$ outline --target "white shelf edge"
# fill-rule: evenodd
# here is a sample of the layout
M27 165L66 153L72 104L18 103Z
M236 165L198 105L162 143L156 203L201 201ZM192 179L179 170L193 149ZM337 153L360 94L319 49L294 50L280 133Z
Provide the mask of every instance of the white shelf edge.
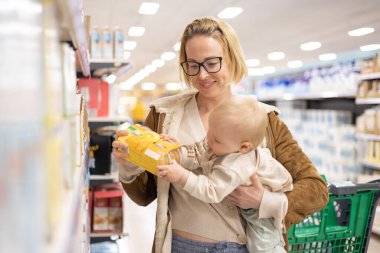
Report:
M118 181L118 174L116 173L112 174L102 175L90 175L90 180L111 180Z
M360 80L363 81L365 80L380 79L380 72L378 72L374 73L362 74L360 76Z
M125 232L121 233L113 232L91 232L90 235L91 238L108 237L115 236L120 238L122 237L129 236L129 234Z
M119 59L90 59L90 63L110 63L119 64L128 63L131 61Z
M88 118L88 122L124 122L128 121L131 122L131 118L127 116L118 116L116 117L90 117Z
M356 138L360 140L380 140L380 135L374 134L367 134L361 133L359 134L360 133L356 134Z
M358 104L380 104L380 98L356 98L355 103Z
M314 93L298 94L286 93L278 95L272 96L257 96L257 99L261 101L280 100L298 100L315 99L336 98L355 98L356 96L356 91L348 92L343 92L325 91L327 92Z

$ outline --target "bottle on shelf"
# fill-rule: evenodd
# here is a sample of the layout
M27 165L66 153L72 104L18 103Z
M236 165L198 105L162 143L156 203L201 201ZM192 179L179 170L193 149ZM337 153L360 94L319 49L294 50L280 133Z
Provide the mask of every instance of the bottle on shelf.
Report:
M114 32L114 56L115 60L123 60L124 58L124 50L123 46L124 42L124 36L123 31L120 27L116 26Z
M101 41L100 32L98 26L94 26L91 31L90 40L90 44L91 58L96 59L100 59L102 58L101 45Z
M113 59L113 38L112 33L108 26L104 26L102 30L102 58L108 60Z

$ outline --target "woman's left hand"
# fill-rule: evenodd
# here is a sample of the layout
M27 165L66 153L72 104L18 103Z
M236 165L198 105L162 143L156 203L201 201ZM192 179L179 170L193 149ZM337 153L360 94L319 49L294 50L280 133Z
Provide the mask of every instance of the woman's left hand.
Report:
M240 186L236 188L233 192L229 194L226 198L228 200L232 203L244 209L250 208L259 209L263 195L264 191L264 187L263 186L259 180L257 175L254 173L251 177L252 185L248 186Z

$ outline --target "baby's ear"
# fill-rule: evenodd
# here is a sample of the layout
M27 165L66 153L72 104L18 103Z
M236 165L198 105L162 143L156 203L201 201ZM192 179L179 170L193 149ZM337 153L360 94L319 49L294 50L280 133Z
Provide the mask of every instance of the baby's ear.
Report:
M253 146L251 142L247 141L243 141L245 142L242 142L239 150L240 153L246 153L252 150Z

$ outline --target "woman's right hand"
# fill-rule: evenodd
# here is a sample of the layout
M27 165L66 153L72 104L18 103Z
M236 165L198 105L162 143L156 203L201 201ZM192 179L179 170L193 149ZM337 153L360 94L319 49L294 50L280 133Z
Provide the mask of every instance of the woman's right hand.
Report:
M128 146L125 142L119 141L117 139L122 136L126 136L128 135L128 131L126 130L120 130L116 131L116 139L112 144L113 150L112 154L115 158L118 163L124 167L131 168L136 168L137 166L133 164L126 160L128 157Z

